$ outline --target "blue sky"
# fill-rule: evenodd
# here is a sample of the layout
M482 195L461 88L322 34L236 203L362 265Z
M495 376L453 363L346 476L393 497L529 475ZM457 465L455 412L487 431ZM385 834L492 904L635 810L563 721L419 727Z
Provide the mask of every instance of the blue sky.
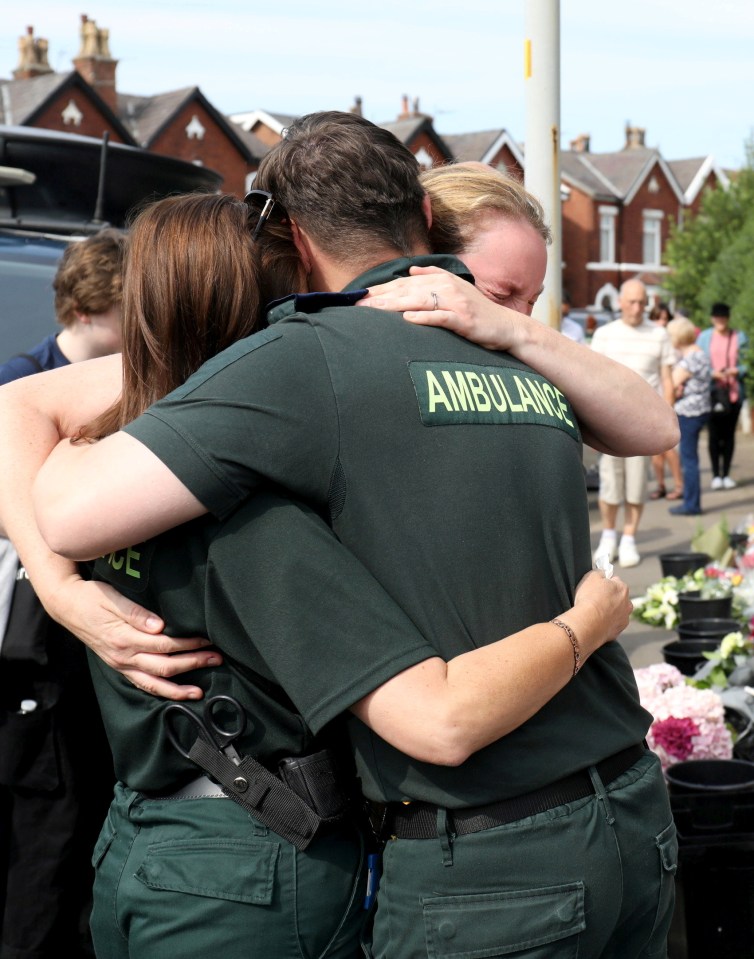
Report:
M78 50L80 13L85 12L101 27L109 28L112 55L119 60L117 83L123 93L150 94L196 85L225 114L260 108L296 115L318 109L347 109L360 94L366 117L376 122L396 119L403 95L419 98L421 109L433 116L439 133L455 133L506 127L518 141L526 134L523 59L525 0L383 0L377 5L355 3L351 0L288 0L279 4L237 0L110 0L73 5L66 0L31 0L20 14L7 3L0 29L0 76L10 77L17 62L17 40L29 24L50 43L50 62L55 70L68 70ZM634 0L628 5L597 0L561 0L561 142L564 147L580 133L590 133L592 150L599 152L622 148L626 121L646 129L646 145L660 148L667 160L712 154L723 167L736 168L744 161L744 144L754 129L754 3L747 0Z

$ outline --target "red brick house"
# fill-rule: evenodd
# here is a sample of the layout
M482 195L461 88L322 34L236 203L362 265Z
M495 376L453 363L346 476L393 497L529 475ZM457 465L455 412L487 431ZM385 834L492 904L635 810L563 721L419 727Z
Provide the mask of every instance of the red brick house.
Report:
M391 132L414 153L420 165L424 169L452 161L454 155L443 137L435 131L431 117L420 112L418 97L410 107L408 96L403 96L402 109L396 120L378 124ZM233 114L229 118L245 131L253 135L268 148L273 146L281 139L284 129L297 117L289 115L275 114L259 109ZM357 96L349 112L362 116L362 100Z
M566 194L562 209L563 231L564 287L574 305L616 308L619 285L628 278L638 277L646 283L651 300L661 298L663 278L669 269L661 263L672 222L679 222L685 210L697 210L703 190L720 185L727 186L727 179L712 158L667 162L658 151L645 146L643 129L627 126L625 147L618 152L594 154L589 150L589 136L581 136L571 144L571 149L561 153L561 175Z
M47 40L35 37L31 26L19 41L19 63L11 80L0 80L0 123L72 132L99 137L107 130L113 140L146 148L155 153L176 157L214 169L223 176L223 190L242 196L266 149L262 142L245 135L207 100L197 86L152 96L139 96L119 93L116 86L117 61L110 55L108 31L97 27L95 22L82 15L80 32L81 48L73 63L75 69L68 73L55 73L49 65Z
M229 119L244 131L251 134L269 150L273 146L281 140L284 129L297 117L292 115L273 114L261 109L254 110L230 115Z
M454 156L446 142L434 129L432 117L421 112L418 98L414 99L412 105L409 105L409 97L404 95L402 101L402 109L395 121L384 122L379 125L390 132L415 155L422 170L453 161ZM360 112L360 100L356 101Z
M461 134L443 134L442 138L458 162L473 161L486 163L495 168L523 180L524 170L524 156L522 148L513 138L507 130L501 129Z
M35 37L31 26L19 41L19 64L10 80L0 80L0 122L100 136L106 130L114 140L203 165L222 173L223 189L241 196L249 188L262 157L276 144L294 117L257 109L224 117L195 86L147 97L118 92L116 84L117 61L110 54L108 32L83 15L80 28L81 48L69 73L55 73L48 64L48 41ZM615 153L591 153L588 135L579 137L561 154L563 254L563 284L573 306L616 306L618 286L627 278L640 276L649 287L650 297L660 297L667 269L661 262L672 222L679 222L686 211L696 213L705 189L728 186L728 179L711 157L668 162L656 150L645 147L643 128L627 126L625 146ZM421 112L418 99L405 96L397 119L381 124L410 149L424 169L448 162L476 160L521 177L525 166L524 148L504 128L443 136L436 131L431 117ZM350 112L362 114L362 98L356 97Z
M197 86L147 97L124 94L118 94L119 113L137 143L153 152L177 157L212 168L223 175L223 191L242 196L247 192L247 181L256 169L266 149L261 142L255 143L252 137L241 136L241 131L209 102Z
M702 196L707 189L719 186L726 190L729 185L729 179L726 174L715 162L712 156L683 160L669 161L668 165L684 195L684 205L694 216L699 212Z
M47 40L34 37L33 28L29 27L25 36L19 38L19 63L13 74L13 80L0 80L0 122L7 125L27 126L99 137L107 130L112 140L133 145L131 134L117 115L111 89L105 84L98 89L87 82L80 72L55 73L49 65L47 57Z

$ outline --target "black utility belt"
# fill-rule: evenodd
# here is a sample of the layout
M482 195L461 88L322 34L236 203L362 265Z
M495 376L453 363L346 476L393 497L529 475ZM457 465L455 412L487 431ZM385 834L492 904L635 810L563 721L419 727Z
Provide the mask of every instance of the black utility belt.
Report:
M529 793L475 807L447 810L449 829L456 835L460 836L507 824L592 795L595 791L588 769L583 769ZM428 839L438 837L438 805L422 802L388 804L383 829L383 835L401 839ZM646 754L646 743L641 743L627 748L597 763L595 767L601 781L607 786Z
M272 772L250 756L241 757L236 764L199 736L189 752L190 757L224 793L265 825L301 850L305 849L324 829L342 822L349 810L351 793L332 753L327 749L303 756L285 758L279 762L277 773ZM174 794L163 798L179 798ZM185 796L180 798L202 798Z
M226 799L230 798L220 785L211 780L208 776L203 775L192 780L174 791L168 793L152 792L145 792L141 794L153 801L172 801L205 798L217 798Z

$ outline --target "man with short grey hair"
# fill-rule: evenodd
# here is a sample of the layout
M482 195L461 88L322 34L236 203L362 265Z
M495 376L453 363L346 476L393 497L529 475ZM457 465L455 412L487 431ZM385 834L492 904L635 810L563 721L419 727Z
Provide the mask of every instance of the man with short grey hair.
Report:
M670 340L665 330L649 322L644 315L647 302L646 288L639 279L624 281L620 291L621 316L616 320L596 330L591 343L593 349L627 366L640 375L673 405L671 370L673 355ZM621 567L633 567L641 561L634 541L647 497L647 457L641 456L623 458L603 454L600 461L600 482L599 505L603 528L600 541L594 555L595 562L603 557L611 561L617 556ZM616 527L618 509L622 503L624 507L624 522L621 540L618 546Z

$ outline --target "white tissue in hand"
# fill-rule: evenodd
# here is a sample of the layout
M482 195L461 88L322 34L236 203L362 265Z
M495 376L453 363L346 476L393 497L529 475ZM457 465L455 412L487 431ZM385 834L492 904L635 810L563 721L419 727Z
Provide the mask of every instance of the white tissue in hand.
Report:
M613 565L606 556L599 556L595 562L595 569L599 571L603 571L606 579L612 578L614 569Z

